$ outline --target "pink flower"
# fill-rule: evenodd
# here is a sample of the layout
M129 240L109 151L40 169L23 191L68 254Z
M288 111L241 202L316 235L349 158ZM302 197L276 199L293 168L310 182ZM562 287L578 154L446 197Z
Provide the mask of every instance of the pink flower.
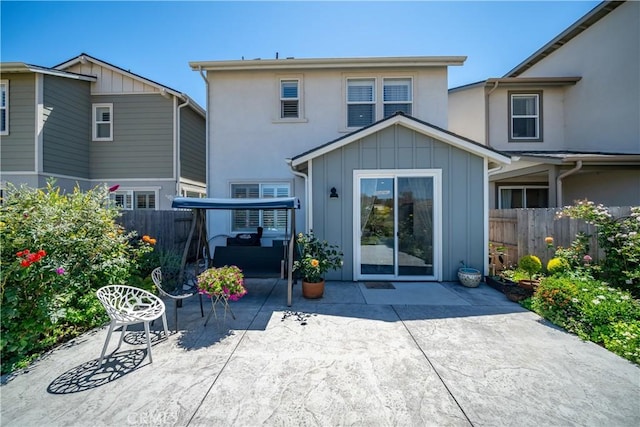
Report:
M62 267L57 267L59 268L55 268L57 269L55 270L58 275L62 275L65 274L65 269Z
M590 263L592 261L592 257L588 254L583 257L583 261L586 263Z

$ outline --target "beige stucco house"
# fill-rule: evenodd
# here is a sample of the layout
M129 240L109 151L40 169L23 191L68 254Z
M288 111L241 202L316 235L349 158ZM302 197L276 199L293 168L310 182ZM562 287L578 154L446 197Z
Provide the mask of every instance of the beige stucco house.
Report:
M606 2L600 4L559 35L503 76L449 90L449 130L511 155L512 164L490 172L490 204L492 208L546 207L563 206L584 198L610 206L640 205L640 3L635 1L621 2Z

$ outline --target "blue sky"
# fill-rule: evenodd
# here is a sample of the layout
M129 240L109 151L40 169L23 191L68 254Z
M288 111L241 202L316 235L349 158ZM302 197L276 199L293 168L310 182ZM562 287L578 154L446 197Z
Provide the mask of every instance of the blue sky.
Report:
M490 78L502 76L597 5L599 1L428 1L384 2L290 1L286 2L212 1L181 2L169 1L90 1L50 2L1 0L0 62L21 62L51 67L74 57L83 52L187 94L205 108L205 86L199 74L190 70L188 61L251 59L283 57L310 58L341 57L459 55L468 56L465 66L449 68L449 88Z

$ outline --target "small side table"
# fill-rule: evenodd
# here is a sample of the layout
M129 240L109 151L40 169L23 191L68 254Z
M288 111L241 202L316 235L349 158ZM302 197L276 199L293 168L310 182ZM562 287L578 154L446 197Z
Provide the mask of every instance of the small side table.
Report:
M217 295L219 296L211 297L212 306L204 324L205 328L206 326L212 314L213 314L217 321L218 318L216 310L216 305L220 304L224 309L224 320L226 320L227 311L231 313L233 319L235 320L236 318L228 303L228 297L221 295Z

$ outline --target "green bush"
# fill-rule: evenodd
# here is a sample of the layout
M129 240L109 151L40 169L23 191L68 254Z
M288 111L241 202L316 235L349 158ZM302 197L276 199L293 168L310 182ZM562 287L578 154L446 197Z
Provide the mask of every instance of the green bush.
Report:
M532 309L543 317L571 332L575 333L583 339L595 342L628 359L638 363L638 354L640 354L640 339L638 334L640 322L640 301L634 299L630 293L610 286L603 282L588 278L577 278L552 276L542 280L532 299Z
M526 255L521 257L518 263L518 268L526 272L528 276L529 280L532 280L534 275L538 273L542 268L542 264L540 260L537 256L533 255Z
M607 349L623 357L640 365L640 321L636 320L635 321L623 322L617 322L611 325L610 334L604 337L604 344Z
M51 180L45 189L17 188L9 185L0 210L0 242L2 250L0 275L2 312L0 347L3 374L24 365L39 354L57 344L105 322L107 317L95 294L95 290L105 285L125 283L137 266L138 260L152 249L150 244L135 237L135 233L127 233L114 221L118 215L117 209L108 206L108 190L102 186L83 193L77 189L69 194L62 194Z
M570 329L570 324L573 318L577 316L578 310L577 306L578 300L578 289L573 280L563 277L548 277L542 279L532 299L531 305L533 310L543 317L560 326Z
M547 271L550 275L559 274L567 271L570 267L569 263L563 258L556 257L549 260L547 264Z

